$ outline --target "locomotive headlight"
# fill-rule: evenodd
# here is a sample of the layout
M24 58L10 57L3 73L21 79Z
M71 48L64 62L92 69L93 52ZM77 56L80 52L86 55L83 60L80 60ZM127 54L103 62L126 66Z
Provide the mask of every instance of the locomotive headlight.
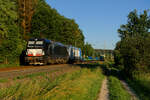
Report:
M28 55L29 56L33 56L33 53L32 52L28 52L27 56Z
M41 49L40 49L36 51L36 56L43 56L44 54L43 50Z
M29 56L33 56L33 53L29 50L31 49L27 49L26 55Z

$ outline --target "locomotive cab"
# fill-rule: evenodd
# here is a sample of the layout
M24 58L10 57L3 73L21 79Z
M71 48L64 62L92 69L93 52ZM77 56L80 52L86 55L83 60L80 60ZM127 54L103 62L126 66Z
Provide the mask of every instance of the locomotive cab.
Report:
M27 46L26 53L25 62L29 64L37 64L41 65L46 64L46 59L45 61L46 58L48 45L51 43L50 40L42 39L29 39Z

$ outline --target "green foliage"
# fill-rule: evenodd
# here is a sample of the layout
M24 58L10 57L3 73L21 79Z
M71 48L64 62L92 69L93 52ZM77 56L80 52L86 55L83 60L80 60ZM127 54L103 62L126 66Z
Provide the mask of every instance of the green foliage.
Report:
M126 91L121 83L116 77L110 76L109 79L109 84L108 82L109 88L109 96L110 100L131 100L131 97L127 91Z
M14 22L15 21L17 21L17 13L15 12L16 10L16 2L15 1L7 0L3 1L1 0L0 3L0 10L1 8L0 17L1 15L0 20L0 24L1 22L0 27L0 34L1 40L3 36L4 37L8 36L8 35L9 30L10 32L9 27L15 27L16 26Z
M121 25L120 29L118 29L118 32L121 38L121 39L125 39L129 37L145 36L149 35L148 34L148 31L150 27L150 17L148 15L148 11L145 10L143 14L138 15L136 10L135 10L131 12L130 12L128 16L128 23L125 25Z
M120 52L120 49L121 45L120 44L122 43L118 42L116 45L116 47L114 51L114 57L115 65L119 70L123 70L124 68L123 64L123 60L124 60Z
M149 32L150 26L150 16L148 16L148 12L146 11L145 10L143 14L138 15L136 10L130 12L128 16L128 23L125 25L121 25L120 29L118 29L118 32L121 38L121 41L119 42L118 43L115 50L115 62L117 66L119 66L120 69L124 69L124 71L131 75L134 70L146 70L150 68L150 61L149 63L150 57L150 36Z
M83 52L85 55L86 56L93 56L94 53L94 49L91 44L87 43L84 45Z
M17 24L18 24L17 19L18 21L17 10L17 2L10 0L6 0L4 1L0 1L0 10L1 8L0 17L1 15L0 20L0 24L1 22L0 29L0 64L11 64L15 63L18 64L19 62L19 58L21 51L22 51L24 42L20 39L21 37L21 35L19 33L19 28Z

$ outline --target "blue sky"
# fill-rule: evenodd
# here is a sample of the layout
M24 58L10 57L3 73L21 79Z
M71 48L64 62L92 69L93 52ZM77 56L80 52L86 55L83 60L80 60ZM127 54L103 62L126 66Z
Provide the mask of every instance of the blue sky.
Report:
M150 9L150 0L46 0L46 1L51 7L56 9L61 15L63 15L68 18L75 19L80 28L83 32L85 37L85 41L90 43L92 44L94 48L107 49L114 49L115 47L115 45L119 39L117 31L121 24L123 24L127 23L127 15L132 11L135 9L137 9L139 13L141 13L146 9Z

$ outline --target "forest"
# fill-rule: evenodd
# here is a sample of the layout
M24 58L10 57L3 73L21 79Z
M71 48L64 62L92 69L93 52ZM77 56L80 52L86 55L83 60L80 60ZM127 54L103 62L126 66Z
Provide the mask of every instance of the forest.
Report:
M31 38L42 38L51 39L49 40L60 42L67 45L72 45L81 48L83 53L89 56L93 54L94 49L93 48L89 43L85 43L84 38L85 40L85 38L82 31L79 27L79 26L75 21L74 19L70 19L58 13L56 9L53 8L44 1L46 0L1 0L0 3L0 10L1 8L0 17L0 65L11 65L9 66L15 65L19 65L20 63L20 56L22 53L22 51L26 49L26 44L28 39ZM88 53L86 50L88 50L89 49Z

